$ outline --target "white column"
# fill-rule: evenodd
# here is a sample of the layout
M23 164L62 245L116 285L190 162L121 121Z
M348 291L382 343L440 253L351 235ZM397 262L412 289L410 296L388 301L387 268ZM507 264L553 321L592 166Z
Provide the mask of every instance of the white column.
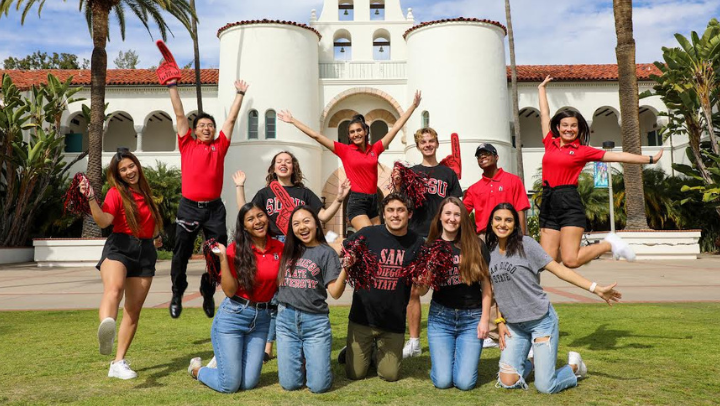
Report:
M135 125L134 128L136 132L136 147L135 152L142 152L142 139L144 126L139 125Z

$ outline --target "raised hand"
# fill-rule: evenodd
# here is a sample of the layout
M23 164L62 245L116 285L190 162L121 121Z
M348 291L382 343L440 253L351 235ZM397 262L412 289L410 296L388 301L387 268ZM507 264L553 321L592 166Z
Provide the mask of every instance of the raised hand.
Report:
M338 189L337 200L342 202L349 193L351 187L351 183L349 179L344 179L346 180L339 184Z
M539 88L544 87L551 81L554 79L549 75L538 85Z
M94 190L90 183L88 178L87 177L83 177L82 181L79 182L78 187L78 188L80 192L86 199L90 200L96 197L95 196Z
M244 93L248 90L249 86L249 84L242 80L236 80L234 83L234 85L237 91L240 92Z
M414 96L413 104L416 108L417 107L419 106L422 99L422 96L421 91L417 90Z
M226 251L226 247L223 244L217 243L211 248L211 250L215 255L221 259L221 260L225 258Z
M281 112L277 114L277 118L284 122L292 124L293 120L293 116L289 110L282 110Z
M241 170L236 171L232 176L234 182L236 186L244 186L244 184L246 180L246 174Z

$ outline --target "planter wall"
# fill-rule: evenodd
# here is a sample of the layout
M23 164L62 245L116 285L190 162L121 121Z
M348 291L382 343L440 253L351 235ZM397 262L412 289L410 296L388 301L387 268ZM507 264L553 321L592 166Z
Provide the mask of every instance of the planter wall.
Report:
M34 248L30 247L7 247L5 248L0 248L0 264L5 264L24 263L33 261L34 253Z
M617 234L631 245L636 254L636 259L641 260L666 260L689 259L697 259L700 252L699 240L701 235L701 230L667 230L663 231L649 230L644 230L640 231L619 231ZM607 232L595 232L586 234L589 240L602 240L607 234Z
M34 259L39 267L57 266L61 267L94 266L100 258L105 242L106 238L92 239L80 239L34 239L33 244L35 248Z

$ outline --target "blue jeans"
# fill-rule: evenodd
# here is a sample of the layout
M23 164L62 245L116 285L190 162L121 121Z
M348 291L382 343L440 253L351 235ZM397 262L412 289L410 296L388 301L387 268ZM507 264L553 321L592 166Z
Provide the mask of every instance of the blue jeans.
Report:
M270 312L266 309L260 309L225 298L221 304L214 318L211 331L211 338L214 352L217 362L217 369L203 367L199 370L197 379L209 387L219 392L230 393L254 388L259 380L263 362L264 349L270 321Z
M559 324L557 315L551 304L547 314L540 319L518 323L507 323L507 327L512 336L505 338L506 348L501 352L500 363L500 372L517 374L519 378L517 382L511 386L504 385L498 377L498 385L508 389L519 388L527 389L526 378L533 369L533 365L527 358L531 344L534 352L535 383L536 389L542 393L556 393L568 388L577 386L577 378L569 365L565 365L559 369L555 369L558 349L559 331ZM549 337L549 341L535 342L535 339Z
M276 320L277 338L278 372L280 385L286 390L296 390L303 386L306 374L308 389L314 393L322 393L330 389L333 378L331 368L331 354L332 336L328 314L316 314L305 312L280 303ZM305 374L303 370L303 358L305 363Z
M277 310L270 310L270 318L271 316L268 333L266 341L268 343L274 343L276 340L276 324ZM277 292L270 301L271 305L278 306L277 297Z
M478 375L478 364L482 350L482 340L477 337L477 328L482 313L481 309L456 309L445 307L432 300L428 317L427 331L431 360L431 379L436 388L445 389L454 386L461 390L470 390L475 387Z

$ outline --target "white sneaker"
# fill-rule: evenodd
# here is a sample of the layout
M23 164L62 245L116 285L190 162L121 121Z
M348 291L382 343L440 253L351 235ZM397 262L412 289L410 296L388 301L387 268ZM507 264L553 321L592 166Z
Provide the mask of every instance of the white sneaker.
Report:
M103 319L99 326L97 336L98 334L99 350L100 354L104 355L108 355L112 353L113 345L116 332L116 322L112 317L108 317Z
M415 340L409 339L406 343L403 349L403 359L407 358L420 356L422 352L420 346L419 339Z
M129 368L129 364L125 359L111 362L108 377L113 378L117 378L125 380L137 378L137 373Z
M193 374L193 370L197 368L202 368L202 363L201 365L202 360L200 357L196 357L191 359L189 364L188 371L188 372L192 378L197 379L197 377Z
M605 241L610 243L612 248L612 252L615 258L623 258L630 262L634 262L636 257L635 253L629 245L629 244L616 234L614 233L608 233L604 240Z
M572 352L572 351L568 353L568 364L572 366L572 365L576 365L577 369L575 373L576 377L579 379L585 378L587 374L587 369L586 365L583 361L581 355L577 352Z
M213 357L208 363L206 366L207 368L211 368L216 369L217 367L217 361L215 356L213 356Z
M499 346L499 344L492 339L490 338L486 338L483 342L483 349L490 348L498 348Z

